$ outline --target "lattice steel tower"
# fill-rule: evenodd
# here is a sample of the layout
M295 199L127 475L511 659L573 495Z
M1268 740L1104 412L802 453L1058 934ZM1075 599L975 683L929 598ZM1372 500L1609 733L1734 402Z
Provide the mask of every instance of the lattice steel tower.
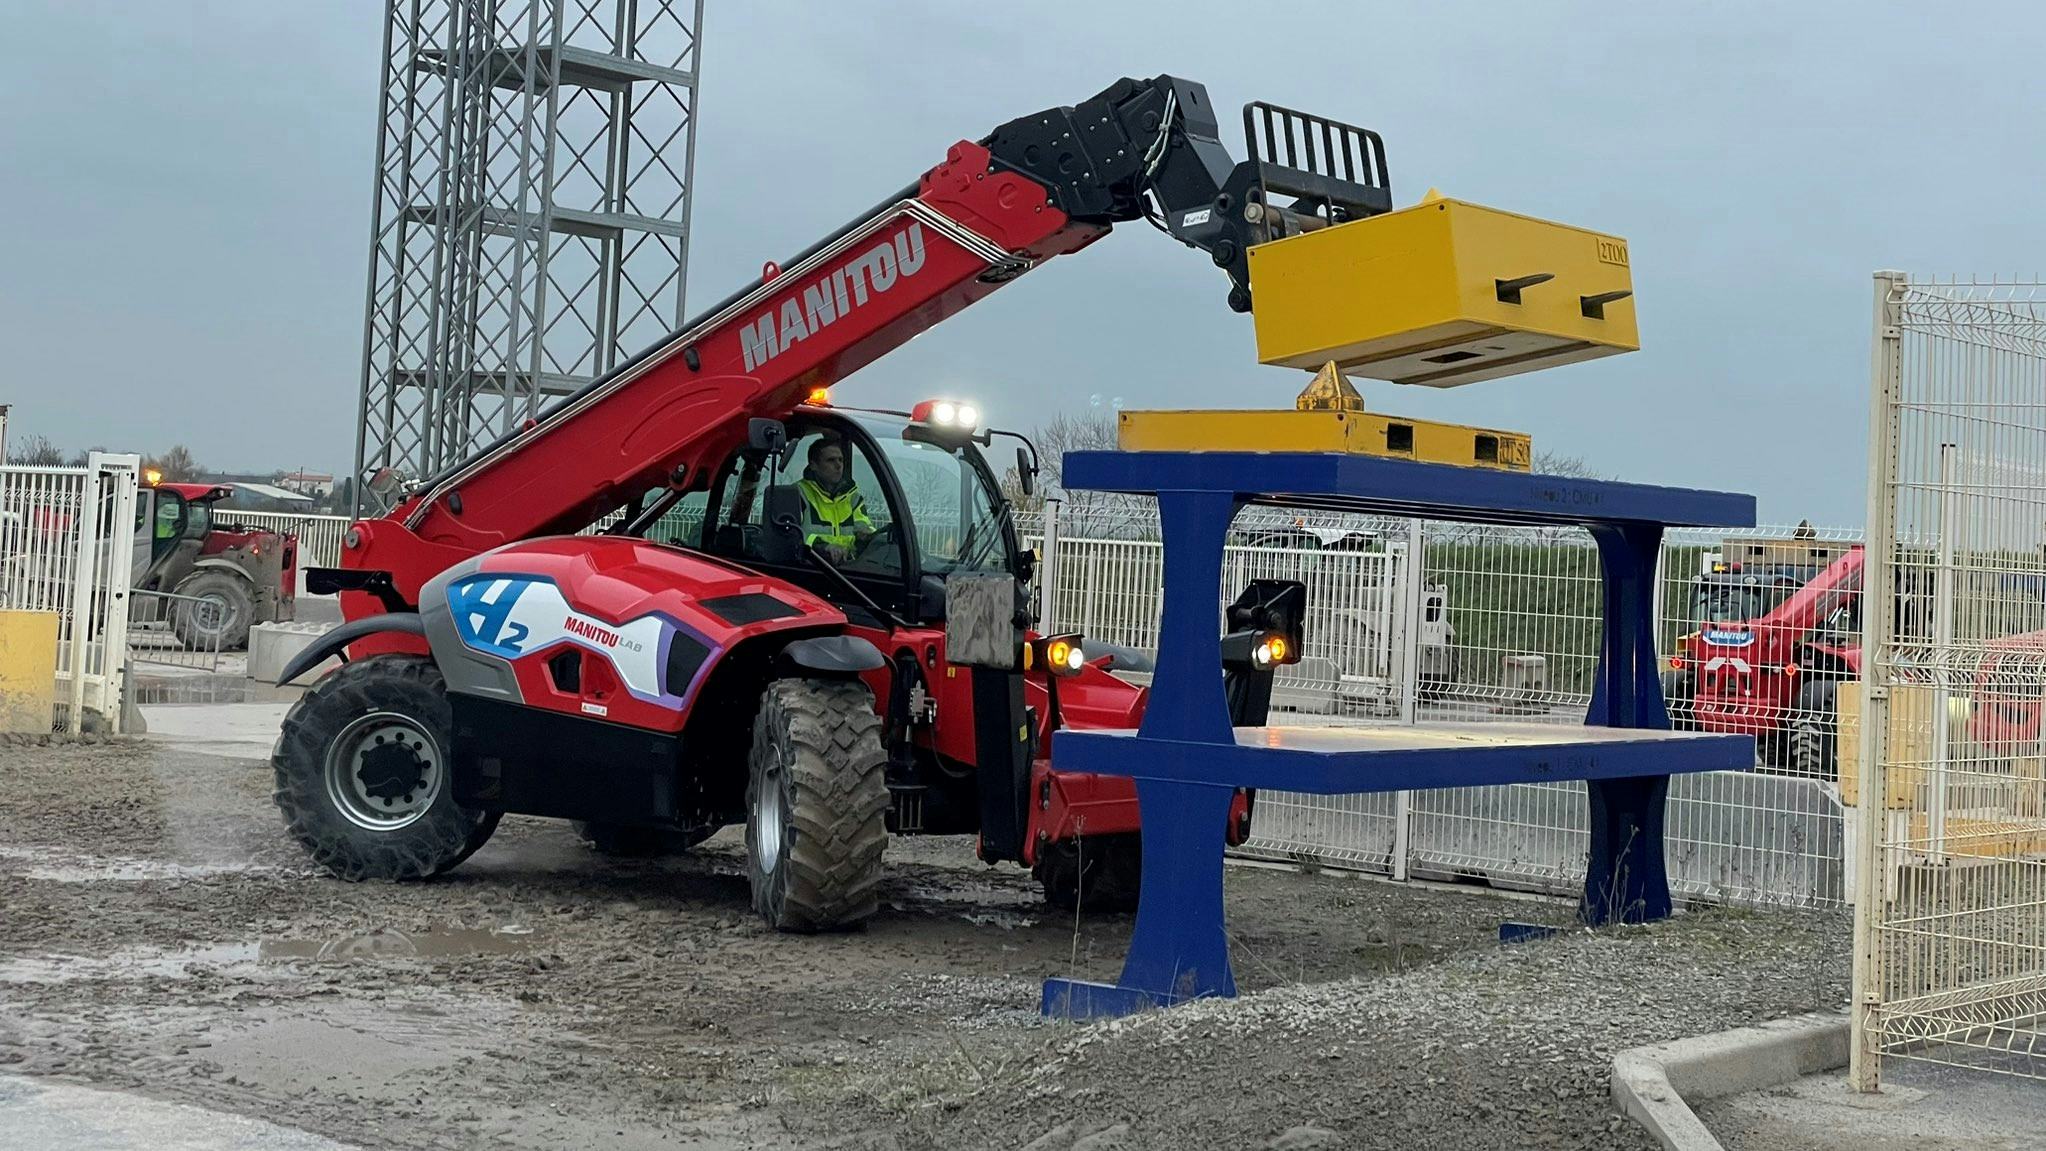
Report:
M464 457L681 324L689 233L702 0L388 0L356 465L359 513L380 510L358 482L387 465L416 480Z

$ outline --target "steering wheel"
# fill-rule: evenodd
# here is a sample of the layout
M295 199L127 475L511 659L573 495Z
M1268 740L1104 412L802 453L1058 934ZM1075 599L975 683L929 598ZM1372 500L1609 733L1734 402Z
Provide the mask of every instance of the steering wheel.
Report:
M855 542L854 558L862 558L879 542L885 541L891 545L897 541L897 525L892 522Z

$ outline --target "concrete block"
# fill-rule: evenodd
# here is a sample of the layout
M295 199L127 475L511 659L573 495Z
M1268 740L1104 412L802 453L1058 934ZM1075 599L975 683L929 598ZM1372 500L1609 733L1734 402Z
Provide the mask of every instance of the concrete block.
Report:
M1722 1146L1691 1110L1691 1104L1795 1082L1803 1076L1843 1067L1849 1060L1849 1022L1843 1014L1811 1014L1718 1033L1632 1049L1615 1056L1610 1095L1618 1108L1641 1124L1668 1151L1718 1151Z
M291 622L258 624L251 628L247 660L247 677L266 683L275 683L287 664L335 625L330 623ZM329 659L304 677L307 682L339 663L338 659Z
M55 612L0 611L0 733L48 734L53 728L58 640L58 616Z

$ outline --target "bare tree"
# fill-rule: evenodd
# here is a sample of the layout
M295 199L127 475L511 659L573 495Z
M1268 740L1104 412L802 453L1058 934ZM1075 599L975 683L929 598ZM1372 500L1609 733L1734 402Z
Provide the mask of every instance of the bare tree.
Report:
M1080 414L1060 413L1034 431L1033 439L1040 453L1041 471L1038 496L1032 503L1041 507L1043 496L1054 496L1063 500L1061 519L1066 531L1076 534L1113 534L1126 527L1136 513L1148 510L1148 501L1122 494L1068 489L1064 481L1064 456L1069 452L1117 449L1118 443L1117 420L1115 412L1096 410Z
M199 479L204 470L185 445L177 444L159 456L144 459L144 468L160 471L163 481L180 482Z
M1609 479L1614 478L1593 469L1582 457L1566 456L1551 452L1536 451L1531 462L1531 469L1534 473L1581 479Z
M9 447L5 462L25 466L48 467L61 466L64 462L63 452L46 437L39 434L24 436Z

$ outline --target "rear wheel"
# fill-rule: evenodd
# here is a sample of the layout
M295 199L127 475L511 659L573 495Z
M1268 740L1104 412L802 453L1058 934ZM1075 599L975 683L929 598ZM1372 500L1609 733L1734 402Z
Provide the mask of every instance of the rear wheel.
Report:
M1137 833L1072 838L1047 845L1032 870L1041 884L1046 901L1057 909L1120 912L1135 910L1141 890L1141 839Z
M877 910L876 890L887 837L885 818L889 803L879 719L869 689L855 681L781 680L768 685L756 719L749 762L747 843L753 907L777 930L796 932L843 929L860 925Z
M253 594L246 579L229 571L212 570L199 572L178 585L174 593L189 599L174 602L171 612L172 629L187 650L240 650L246 647L254 612Z
M499 816L463 808L454 802L451 774L451 718L441 674L429 659L389 654L350 663L319 680L288 712L272 761L276 779L275 799L289 830L316 861L342 879L420 879L450 870L483 845L496 827Z
M1831 680L1812 680L1800 688L1786 739L1786 765L1797 774L1829 779L1837 776L1836 749L1837 737L1836 682Z

